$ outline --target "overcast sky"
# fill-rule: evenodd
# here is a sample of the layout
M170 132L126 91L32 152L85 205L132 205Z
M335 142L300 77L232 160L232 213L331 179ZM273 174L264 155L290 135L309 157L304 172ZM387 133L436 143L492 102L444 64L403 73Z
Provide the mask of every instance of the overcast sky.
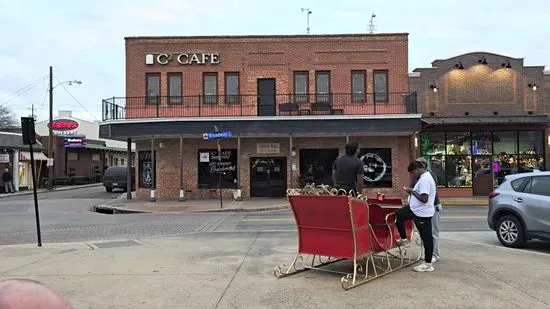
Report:
M250 34L304 34L306 30L306 15L299 9L308 7L311 11L310 24L312 34L337 33L367 33L371 12L375 13L376 32L409 32L409 70L419 67L429 67L433 59L442 59L473 51L487 51L525 59L526 65L550 65L550 0L517 1L431 0L386 0L382 1L346 0L335 1L295 0L262 1L246 0L157 0L96 0L92 1L30 0L0 0L0 104L8 105L19 116L30 115L30 107L34 103L39 121L48 117L47 90L47 79L40 80L48 74L49 66L54 66L54 86L58 81L81 80L84 84L77 86L62 85L54 89L54 115L59 110L73 110L75 116L89 120L101 120L101 98L125 95L124 48L124 37L140 35L227 35ZM29 84L34 87L23 93L16 92Z

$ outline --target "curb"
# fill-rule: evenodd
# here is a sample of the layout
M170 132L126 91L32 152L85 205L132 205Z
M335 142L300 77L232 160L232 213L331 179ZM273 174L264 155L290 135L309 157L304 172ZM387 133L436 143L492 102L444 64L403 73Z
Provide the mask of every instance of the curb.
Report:
M37 194L49 193L50 192L63 191L74 190L84 188L94 187L103 185L102 183L98 183L96 184L90 184L84 185L72 186L57 188L54 187L52 191L50 191L43 189L37 190ZM0 199L5 198L21 196L31 195L33 194L33 190L29 190L27 191L19 191L19 193L11 195L5 195L7 194L0 195Z
M102 213L111 214L128 214L151 213L173 213L177 214L194 213L205 213L228 212L260 212L282 210L286 210L291 208L287 205L281 206L283 205L254 208L238 208L216 209L199 210L185 211L165 211L167 212L160 211L142 210L120 207L106 205L109 203L105 203L105 204L93 206L91 211Z

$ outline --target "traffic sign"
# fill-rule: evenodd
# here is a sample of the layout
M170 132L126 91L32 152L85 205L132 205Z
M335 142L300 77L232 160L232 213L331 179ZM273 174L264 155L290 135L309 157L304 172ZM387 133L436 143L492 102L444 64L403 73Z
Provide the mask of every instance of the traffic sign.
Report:
M232 137L232 132L230 131L226 131L222 132L217 132L207 133L203 133L203 139L207 140L210 139L224 138L228 138Z

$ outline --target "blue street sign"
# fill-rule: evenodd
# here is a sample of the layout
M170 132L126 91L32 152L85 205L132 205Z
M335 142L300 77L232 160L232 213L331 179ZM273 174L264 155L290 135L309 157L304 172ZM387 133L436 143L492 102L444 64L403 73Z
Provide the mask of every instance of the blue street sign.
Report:
M204 133L203 135L203 139L207 140L208 139L227 138L233 137L232 136L232 132L230 131L226 131L224 132L220 132Z

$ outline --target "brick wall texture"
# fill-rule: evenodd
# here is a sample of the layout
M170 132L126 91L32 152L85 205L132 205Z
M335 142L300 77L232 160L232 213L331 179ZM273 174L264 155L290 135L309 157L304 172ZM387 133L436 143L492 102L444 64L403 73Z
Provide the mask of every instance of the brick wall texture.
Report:
M351 70L364 71L366 76L365 84L367 93L374 93L374 70L388 70L388 92L394 93L408 92L408 34L366 35L272 36L200 37L148 38L144 37L126 38L126 96L135 99L126 99L126 113L132 117L155 116L157 106L144 106L144 96L146 96L146 74L160 74L160 96L168 96L168 76L172 73L182 74L182 91L184 108L169 104L167 98L161 98L160 116L186 116L198 114L199 97L203 92L203 73L217 73L218 95L225 95L225 73L239 73L240 94L243 95L244 105L256 107L257 78L276 78L276 94L294 94L294 72L301 71L308 72L308 86L310 95L315 93L316 71L330 71L330 90L338 99L338 94L347 94L346 99L350 98L351 88ZM177 56L182 53L219 53L219 64L193 64L183 65L177 62ZM221 96L213 107L202 106L201 115L216 116L216 106L226 106ZM174 57L168 64L162 65L157 62L157 55L167 53ZM240 107L233 109L223 109L224 113L234 113L239 116L242 112ZM145 59L147 54L152 54L155 60L154 64L147 65ZM397 100L403 100L398 96L389 96ZM281 104L289 101L276 100Z
M351 76L353 69L366 72L366 93L374 93L374 72L378 70L388 70L388 93L408 92L408 34L393 34L373 35L363 34L358 35L270 36L196 37L142 37L126 38L126 97L146 97L146 73L160 74L160 96L168 96L168 76L172 73L182 74L182 96L199 96L203 92L203 73L217 73L218 95L225 95L225 73L239 72L240 95L251 95L256 103L257 78L276 78L276 94L287 94L294 93L294 71L307 71L309 80L309 93L315 93L315 71L330 71L330 89L332 93L351 94ZM329 137L293 138L296 157L291 157L289 138L271 137L249 137L241 139L241 151L238 163L240 171L240 181L243 197L250 197L250 160L251 156L268 157L287 157L287 188L296 187L300 168L299 150L303 148L339 148L343 154L346 137ZM179 138L156 139L154 144L157 152L157 169L156 194L158 199L173 199L179 197L180 185L180 168L181 164ZM369 191L372 196L379 191L395 196L401 194L399 188L408 182L407 164L410 160L411 146L409 137L354 137L364 148L392 148L393 164L393 188ZM217 198L218 191L198 188L198 149L216 149L216 142L199 139L184 139L183 168L184 189L188 198ZM181 65L175 59L164 65L157 63L157 56L164 53L176 55L183 53L219 53L219 64L203 64ZM135 111L140 117L149 116L144 100L134 100L126 99L127 116ZM280 143L280 154L260 155L256 153L256 143ZM137 151L150 150L151 141L137 141ZM222 140L222 148L237 148L237 139ZM165 115L174 116L165 98L160 103ZM149 189L137 189L137 195L144 198L149 197ZM149 53L154 55L155 64L146 64L146 57ZM176 111L186 110L193 114L192 105L185 108L175 107ZM224 190L225 197L232 197L232 190ZM292 162L296 163L297 171L291 172ZM158 148L162 141L164 148ZM225 105L222 100L217 105Z
M345 137L302 137L293 139L296 156L291 157L290 145L290 138L241 138L241 154L238 160L238 167L240 171L240 181L243 197L250 197L250 157L286 157L287 163L287 188L294 188L298 187L297 181L300 169L300 149L339 148L339 154L343 154L346 141ZM369 189L366 193L370 196L375 196L377 192L382 192L388 196L396 196L401 197L401 187L408 185L409 175L406 169L410 160L411 147L410 138L406 136L387 136L383 137L350 137L350 141L358 141L361 148L392 148L392 188ZM175 199L179 197L181 160L180 151L180 139L155 139L154 144L157 157L156 170L157 177L156 184L156 196L160 199ZM218 198L219 191L198 188L198 149L217 149L216 141L207 141L199 139L184 139L183 156L183 171L184 188L187 197L192 199L203 198ZM257 153L256 143L280 143L280 153L267 155ZM237 139L227 139L222 141L221 148L237 148ZM151 145L150 141L137 142L137 151L151 151ZM137 195L142 198L149 197L150 189L137 188ZM232 189L223 190L223 195L228 198L232 197ZM296 165L296 171L291 172L291 159ZM139 171L136 175L136 184L139 180ZM161 142L164 146L161 150L159 146Z
M463 116L467 115L478 116L494 116L545 115L549 109L548 90L541 86L548 83L548 76L543 74L544 66L525 66L522 58L511 58L495 54L477 52L458 56L444 60L435 60L430 68L419 68L414 71L420 73L420 77L413 77L409 79L411 91L418 91L418 110L425 116ZM532 82L538 86L536 91L527 86ZM460 61L465 69L461 70L455 67ZM432 90L431 85L437 86L437 93ZM485 58L487 64L478 63ZM512 68L505 68L508 62Z

